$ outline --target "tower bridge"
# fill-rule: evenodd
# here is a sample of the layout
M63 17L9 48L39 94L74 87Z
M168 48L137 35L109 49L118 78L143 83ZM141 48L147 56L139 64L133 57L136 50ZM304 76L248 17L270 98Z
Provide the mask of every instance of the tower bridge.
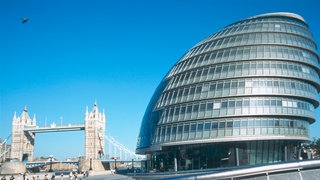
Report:
M104 111L99 112L97 104L95 102L91 112L86 108L84 123L74 124L62 124L58 125L54 123L50 125L42 126L37 126L35 116L31 120L26 107L18 118L15 112L12 123L11 145L8 145L7 140L9 137L2 142L0 142L0 160L6 158L14 159L20 162L27 162L30 166L33 162L34 146L35 139L37 133L63 132L68 131L84 131L84 156L81 158L82 162L79 161L79 167L86 169L93 168L98 170L103 168L100 160L106 161L112 159L117 159L120 161L126 161L134 159L142 159L144 156L138 155L120 143L110 136L105 135L105 129L106 117ZM108 146L108 151L105 153L105 142Z

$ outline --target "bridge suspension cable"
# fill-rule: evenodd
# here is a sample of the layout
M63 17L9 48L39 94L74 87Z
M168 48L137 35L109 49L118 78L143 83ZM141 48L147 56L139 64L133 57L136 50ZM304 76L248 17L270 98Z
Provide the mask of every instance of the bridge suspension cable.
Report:
M114 139L113 137L106 135L105 134L105 138L108 145L108 152L106 156L105 155L105 159L113 159L115 158L121 160L130 161L133 159L140 160L145 159L145 156L135 154L135 152L131 150L119 142Z
M4 143L5 145L6 143L11 137L11 133L8 137L1 142L0 143L0 149Z
M7 143L11 138L11 133L7 138L0 142L0 160L6 157L5 156L9 151L10 153L11 146L7 144L9 143Z

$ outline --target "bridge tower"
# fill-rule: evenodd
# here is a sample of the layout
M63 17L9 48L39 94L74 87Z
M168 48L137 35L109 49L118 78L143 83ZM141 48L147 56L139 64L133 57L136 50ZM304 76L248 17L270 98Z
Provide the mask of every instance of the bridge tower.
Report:
M18 118L14 112L14 115L12 123L12 135L11 154L11 158L17 159L20 161L33 161L34 143L35 134L30 132L24 132L24 127L27 126L36 126L36 121L35 114L32 120L31 117L30 119L27 108L25 107L23 111L19 117Z
M85 158L87 159L98 160L104 155L105 149L104 139L105 129L106 117L104 111L101 114L98 109L97 103L95 102L92 110L89 114L88 110L88 106L86 109L85 118Z

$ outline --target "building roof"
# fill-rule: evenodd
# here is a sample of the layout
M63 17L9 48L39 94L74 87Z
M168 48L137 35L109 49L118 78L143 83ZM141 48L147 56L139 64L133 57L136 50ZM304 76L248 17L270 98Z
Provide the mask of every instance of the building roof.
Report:
M291 18L295 18L300 20L304 22L305 23L307 22L304 19L304 18L297 14L288 12L275 12L273 13L268 13L255 16L252 17L252 19L262 17L278 16L286 16Z

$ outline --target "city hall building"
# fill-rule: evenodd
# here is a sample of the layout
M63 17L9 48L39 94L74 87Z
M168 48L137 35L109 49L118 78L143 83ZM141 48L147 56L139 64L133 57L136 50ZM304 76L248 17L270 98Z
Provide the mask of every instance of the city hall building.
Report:
M319 78L320 70L318 66L319 58L316 51L316 45L306 22L301 16L291 13L270 13L252 17L236 22L213 34L198 43L187 52L183 56L172 68L160 83L150 101L143 118L137 144L136 153L147 155L146 170L175 171L213 168L229 166L250 165L281 162L300 159L301 151L301 144L309 140L309 126L315 122L315 108L319 106L318 93L320 89Z

